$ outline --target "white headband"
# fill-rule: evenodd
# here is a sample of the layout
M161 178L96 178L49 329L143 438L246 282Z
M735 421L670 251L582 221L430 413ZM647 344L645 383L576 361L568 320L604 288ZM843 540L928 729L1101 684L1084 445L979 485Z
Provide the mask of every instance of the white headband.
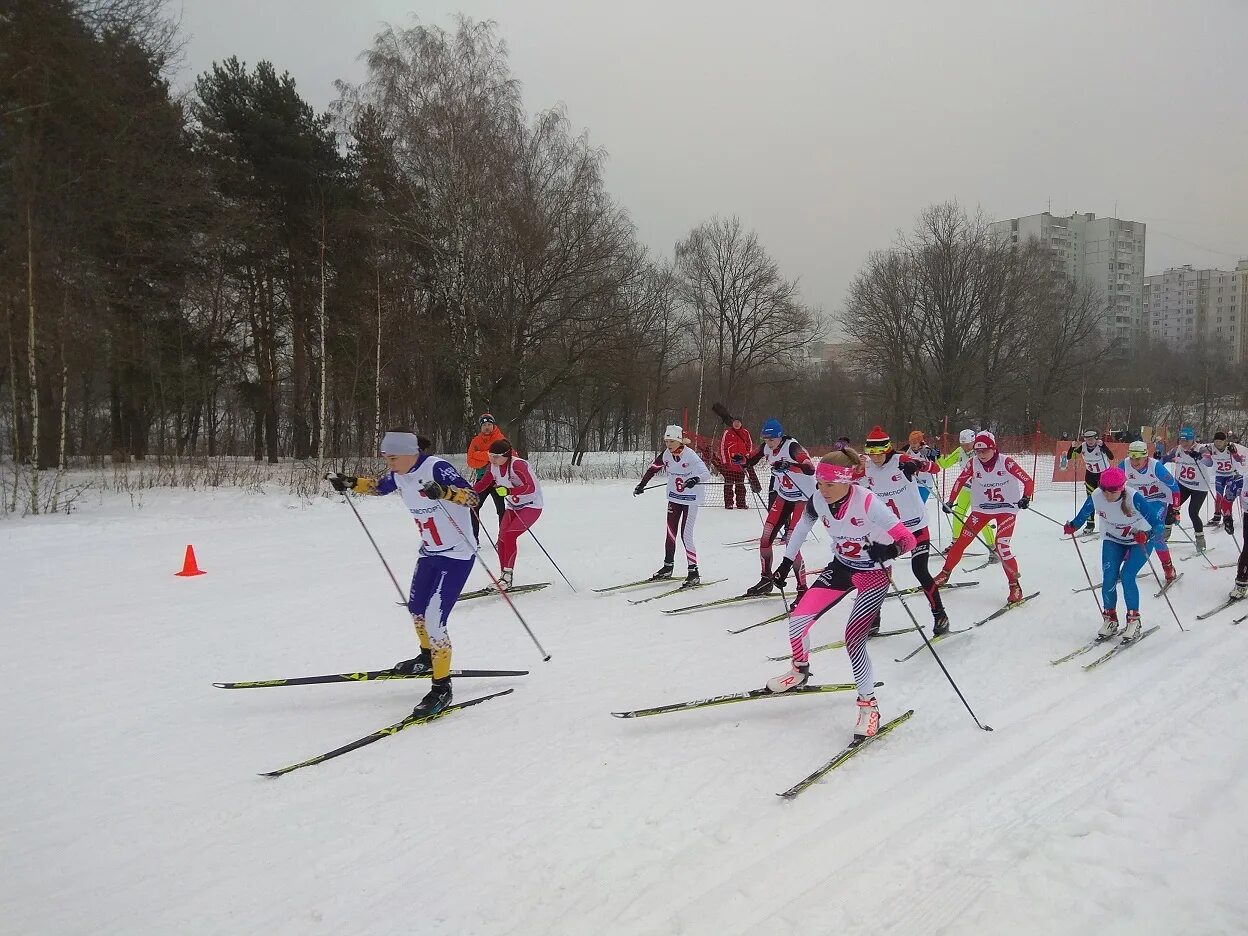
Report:
M383 455L420 455L418 438L414 433L389 431L384 436L380 448Z

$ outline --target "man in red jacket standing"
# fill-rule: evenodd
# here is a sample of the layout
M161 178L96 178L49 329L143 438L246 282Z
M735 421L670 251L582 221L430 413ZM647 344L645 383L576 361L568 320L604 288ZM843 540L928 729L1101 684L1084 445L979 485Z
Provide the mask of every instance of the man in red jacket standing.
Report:
M717 455L720 470L724 480L724 505L726 509L746 509L744 477L748 469L751 478L751 488L757 492L761 487L752 468L747 469L744 464L753 447L751 435L739 419L731 415L722 404L716 403L713 409L725 424L725 430L721 438Z

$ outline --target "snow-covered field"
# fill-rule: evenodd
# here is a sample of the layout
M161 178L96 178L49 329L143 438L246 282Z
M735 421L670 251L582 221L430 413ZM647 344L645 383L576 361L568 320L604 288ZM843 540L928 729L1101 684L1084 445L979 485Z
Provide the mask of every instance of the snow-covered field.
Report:
M775 797L848 740L854 719L853 693L748 703L628 722L608 712L750 688L785 668L765 656L788 652L783 623L731 637L725 631L779 611L777 598L690 616L664 617L678 599L639 605L588 589L647 575L661 560L662 492L634 500L624 482L547 486L548 509L535 530L580 590L573 595L531 542L522 541L518 581L553 581L551 588L515 599L554 660L545 664L507 608L495 597L461 605L452 618L456 666L531 669L520 679L458 681L457 699L513 685L516 693L274 781L255 775L340 745L404 716L428 684L403 682L221 691L212 682L379 668L415 652L411 624L349 509L329 499L306 506L285 494L146 492L141 511L120 495L72 514L0 523L0 694L4 755L0 763L0 932L18 934L891 934L1231 934L1248 932L1248 624L1231 626L1232 612L1195 622L1229 588L1233 575L1190 560L1171 596L1190 632L1182 633L1144 579L1144 621L1163 630L1093 673L1047 662L1090 638L1098 623L1072 547L1049 522L1024 514L1014 544L1033 603L938 649L991 734L977 730L929 655L893 662L916 643L912 634L872 642L884 718L913 706L916 717L791 803ZM731 578L695 596L727 597L756 579L756 553L720 544L757 534L757 514L704 509L697 528L704 578ZM410 573L417 538L399 502L374 498L359 508L399 575ZM981 586L947 594L955 625L984 617L1005 599L1004 577L995 567L975 574ZM843 650L814 656L818 682L851 680ZM838 639L848 610L839 607L815 627L815 642ZM194 543L206 577L175 578L186 543ZM1210 533L1214 561L1232 566L1237 554L1225 533ZM1036 506L1061 520L1071 513L1071 498L1043 495ZM908 621L896 600L885 603L886 628ZM826 547L812 543L806 556L822 565ZM1083 544L1094 574L1099 545Z

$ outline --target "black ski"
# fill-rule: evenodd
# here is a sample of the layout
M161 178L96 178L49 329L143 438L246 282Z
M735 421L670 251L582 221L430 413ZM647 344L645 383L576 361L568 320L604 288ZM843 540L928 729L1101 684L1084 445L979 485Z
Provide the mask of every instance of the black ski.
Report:
M1030 600L1038 596L1039 592L1024 596L1020 601L1006 604L981 621L976 622L965 628L951 630L937 637L930 638L930 643L934 644L944 639L981 627L987 623L1000 617L1010 611L1022 606ZM921 644L904 657L895 659L895 662L903 662L917 655L926 646Z
M910 627L884 631L869 636L869 640L901 635L915 632L911 625ZM824 651L843 648L845 645L842 639L812 648L809 652L812 654ZM779 662L789 661L792 654L781 656L769 656L768 660Z
M1093 639L1079 648L1057 659L1050 661L1051 665L1058 665L1090 651L1114 638L1110 637L1102 638L1098 636Z
M968 574L982 570L995 563L992 562L991 557L982 563L961 570Z
M1172 579L1164 583L1158 592L1154 593L1154 598L1162 597L1170 588L1182 578L1184 573L1180 573Z
M408 675L397 673L390 669L382 670L266 680L212 683L215 688L230 689L295 686L332 683L414 679L419 678L431 678L431 671ZM518 676L527 675L529 671L463 669L451 671L449 675L455 678L481 678Z
M492 585L485 588L460 594L458 601L470 600L499 594L499 590ZM519 585L515 585L505 591L509 595L521 594L543 589L552 583L545 582Z
M696 584L683 583L664 592L641 599L633 600L629 599L629 603L636 605L666 598L683 592L716 584L726 581L725 579L700 582Z
M856 689L855 683L835 684L805 685L779 693L763 688L701 699L675 703L637 710L611 713L615 718L634 718L696 709L753 700L793 696L852 691ZM876 682L876 687L882 686L883 682Z
M914 714L914 710L909 710L880 726L875 735L867 738L857 738L831 759L812 773L784 792L777 795L785 799L793 799L810 786L844 763L868 745L878 740L894 728L907 720Z
M728 629L728 634L739 634L755 628L787 619L790 615L792 611L786 610L765 620L736 629Z
M267 777L279 777L292 771L324 762L395 734L411 726L429 723L461 709L476 705L482 702L512 693L514 689L510 688L459 703L453 703L435 715L420 717L410 715L400 721L341 747L298 763L259 775Z
M1203 556L1212 551L1217 547L1215 545L1202 550L1198 550L1192 554L1180 557L1180 561L1184 561ZM1219 568L1212 564L1211 560L1210 562L1214 569Z
M1159 630L1159 626L1156 625L1144 631L1139 635L1140 636L1129 642L1120 642L1104 654L1083 667L1085 671L1090 670L1106 662L1122 651L1138 644L1146 638Z
M1232 598L1228 598L1221 604L1212 610L1196 616L1196 620L1205 620L1217 614L1244 599Z
M888 592L886 599L902 596L902 597L925 592L923 586L914 586ZM981 583L977 581L964 581L966 582L948 583L940 587L941 592L950 590L977 586Z
M673 576L669 575L664 577L658 577L652 576L641 580L610 586L603 588L593 589L592 591L596 593L607 593L640 587L648 585L661 584L669 584L674 580Z
M743 594L702 603L663 610L662 613L670 615L686 613L730 605L760 598L775 597L770 593L765 594Z

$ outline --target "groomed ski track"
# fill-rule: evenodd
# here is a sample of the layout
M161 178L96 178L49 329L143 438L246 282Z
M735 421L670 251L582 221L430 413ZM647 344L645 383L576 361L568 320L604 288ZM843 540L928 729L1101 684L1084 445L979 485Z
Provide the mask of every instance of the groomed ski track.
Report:
M1248 743L1241 723L1248 706L1248 638L1230 611L1196 623L1229 589L1234 572L1195 567L1169 594L1190 632L1180 633L1150 577L1140 582L1145 626L1162 625L1157 635L1092 672L1048 663L1090 638L1098 623L1073 549L1047 521L1023 514L1013 544L1032 603L937 649L992 735L977 730L926 651L903 665L891 661L918 638L903 635L870 643L884 719L914 707L914 718L790 803L775 798L850 739L853 693L622 721L607 713L752 688L785 668L765 657L788 650L783 622L730 637L724 628L757 620L765 601L675 618L658 613L687 596L632 607L623 595L588 595L586 589L642 577L659 565L663 517L661 490L634 500L628 483L549 485L539 535L583 594L558 583L524 599L523 612L554 659L545 665L503 603L469 602L452 616L456 667L531 669L529 676L457 684L457 699L512 686L513 695L270 783L253 774L331 748L399 719L428 687L419 681L326 685L223 694L210 683L248 673L300 674L380 667L412 653L411 625L349 510L329 499L306 508L282 494L149 492L140 512L119 500L90 501L72 516L19 520L0 525L0 552L16 589L0 589L0 689L6 757L0 764L4 926L27 933L178 932L501 934L689 934L1236 933L1248 915ZM756 533L756 515L705 508L696 528L703 576L730 579L698 594L709 601L756 581L757 554L717 544ZM401 580L415 559L410 518L391 498L357 503ZM945 596L955 627L985 617L1005 600L1005 577L993 566L975 574L982 585ZM816 681L852 679L843 650L813 657ZM849 609L841 605L814 626L814 643L840 638ZM538 550L521 540L520 568L546 581L554 573ZM193 542L206 577L174 579L186 542ZM1039 497L1038 508L1065 520L1070 497ZM899 601L884 603L885 629L909 623ZM814 568L826 562L826 543L803 551ZM925 601L907 596L906 605L930 628ZM914 583L902 561L897 584ZM576 544L598 530L592 550Z

